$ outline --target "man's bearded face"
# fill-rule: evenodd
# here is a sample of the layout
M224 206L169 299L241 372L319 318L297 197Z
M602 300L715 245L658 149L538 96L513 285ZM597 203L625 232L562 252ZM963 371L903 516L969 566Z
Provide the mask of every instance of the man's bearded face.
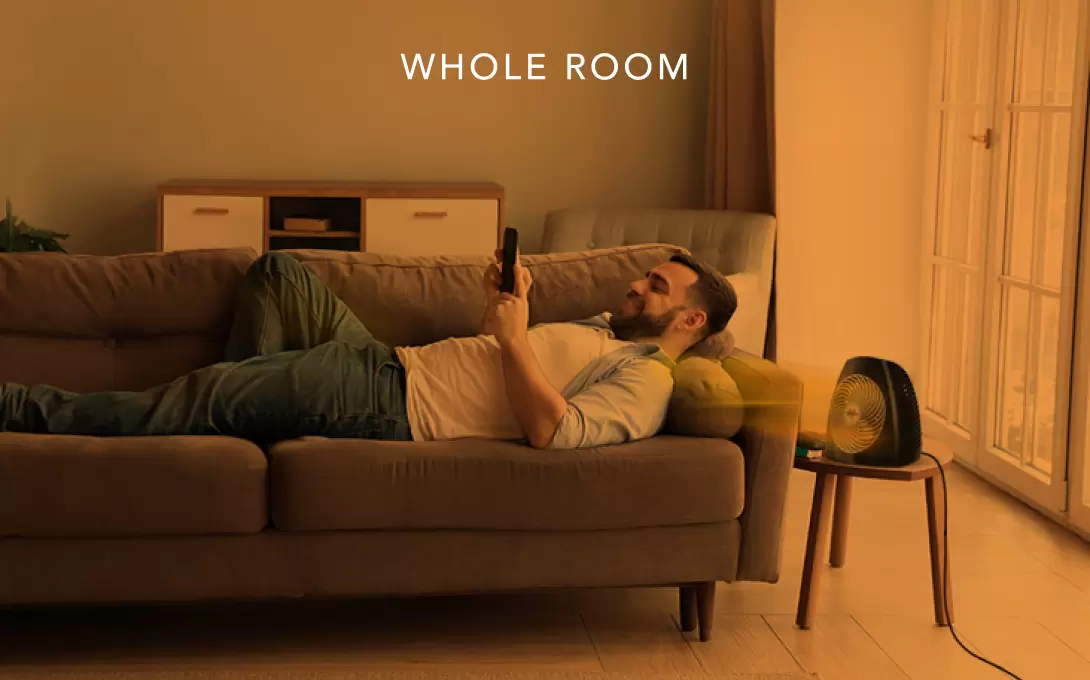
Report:
M669 327L682 307L671 308L660 314L652 314L645 309L645 302L642 296L633 291L629 291L619 309L611 318L610 325L616 337L621 340L632 340L638 338L651 339L661 337Z

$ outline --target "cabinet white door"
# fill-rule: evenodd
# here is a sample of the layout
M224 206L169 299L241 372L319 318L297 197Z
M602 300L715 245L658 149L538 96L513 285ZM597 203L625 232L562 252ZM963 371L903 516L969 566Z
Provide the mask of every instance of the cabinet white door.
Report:
M242 196L167 195L163 197L162 232L162 250L167 251L198 249L239 248L252 248L258 255L265 251L264 222L264 197Z
M365 251L405 256L476 255L491 255L500 244L499 213L498 201L491 199L433 199L367 198L365 202Z

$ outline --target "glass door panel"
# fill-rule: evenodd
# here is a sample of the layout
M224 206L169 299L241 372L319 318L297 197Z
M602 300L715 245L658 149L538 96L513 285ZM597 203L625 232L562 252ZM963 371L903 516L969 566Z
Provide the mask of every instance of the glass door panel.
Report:
M926 367L921 408L925 433L949 446L959 458L975 458L979 411L979 368L974 359L981 340L983 273L986 239L990 223L993 162L990 139L994 125L996 73L1000 0L945 0L938 13L936 65L940 69L931 118L933 151L926 214L925 330L924 345Z
M1000 81L1002 130L998 145L995 211L988 234L993 256L985 294L989 336L983 380L983 421L991 424L978 460L980 468L1047 509L1061 511L1065 505L1066 451L1073 326L1076 240L1078 235L1086 97L1075 83L1085 80L1082 55L1083 0L1009 0L1004 9L1005 28L999 56L1004 76Z

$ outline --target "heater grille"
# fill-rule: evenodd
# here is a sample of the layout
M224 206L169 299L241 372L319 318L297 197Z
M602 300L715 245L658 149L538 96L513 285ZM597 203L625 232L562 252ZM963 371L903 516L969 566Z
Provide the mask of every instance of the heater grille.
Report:
M833 395L830 434L836 446L845 453L856 454L869 449L879 438L885 425L886 409L882 391L876 382L865 375L852 374L839 383Z
M916 396L907 373L894 362L867 356L851 358L844 366L831 398L825 456L834 461L850 464L876 466L903 466L917 461L921 455L922 433Z

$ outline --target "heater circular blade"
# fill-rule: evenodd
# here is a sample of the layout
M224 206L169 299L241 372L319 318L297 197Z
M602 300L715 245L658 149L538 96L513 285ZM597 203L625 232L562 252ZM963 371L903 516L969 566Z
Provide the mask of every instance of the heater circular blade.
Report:
M848 454L855 454L865 451L877 441L885 425L886 407L884 395L879 385L869 377L859 374L854 374L847 377L838 384L833 395L829 434L837 448Z

